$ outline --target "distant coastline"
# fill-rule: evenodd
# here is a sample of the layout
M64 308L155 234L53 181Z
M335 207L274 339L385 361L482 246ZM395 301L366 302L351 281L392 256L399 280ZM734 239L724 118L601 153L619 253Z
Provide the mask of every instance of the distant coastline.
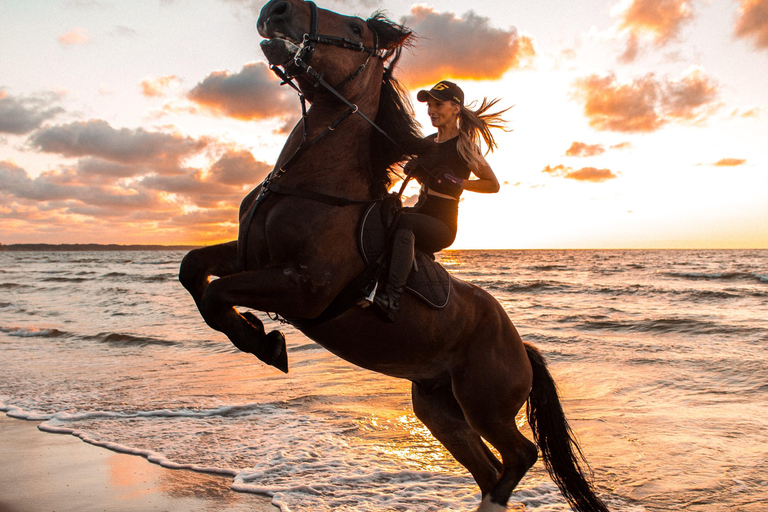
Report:
M170 246L162 245L143 245L95 244L0 244L0 251L65 251L69 252L74 251L142 251L165 250L189 250L201 247L193 245L174 245Z

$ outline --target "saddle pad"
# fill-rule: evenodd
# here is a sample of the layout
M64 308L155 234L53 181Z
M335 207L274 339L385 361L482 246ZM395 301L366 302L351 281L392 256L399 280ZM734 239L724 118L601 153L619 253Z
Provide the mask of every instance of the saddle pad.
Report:
M447 305L450 294L450 277L447 271L438 263L434 259L434 255L415 250L415 265L407 280L406 289L432 306L439 309ZM394 209L392 201L383 200L375 203L368 208L361 222L359 240L361 254L367 264L377 259L382 252L386 250L386 237L387 231L394 218Z

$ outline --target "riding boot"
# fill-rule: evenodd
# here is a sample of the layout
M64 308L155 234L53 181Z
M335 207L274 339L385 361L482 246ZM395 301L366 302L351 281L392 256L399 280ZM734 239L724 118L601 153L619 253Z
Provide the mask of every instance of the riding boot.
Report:
M394 318L400 309L400 300L413 263L415 238L413 232L407 229L399 229L395 232L390 259L388 276L384 291L379 293L375 296L374 301L382 310L390 322L394 322Z

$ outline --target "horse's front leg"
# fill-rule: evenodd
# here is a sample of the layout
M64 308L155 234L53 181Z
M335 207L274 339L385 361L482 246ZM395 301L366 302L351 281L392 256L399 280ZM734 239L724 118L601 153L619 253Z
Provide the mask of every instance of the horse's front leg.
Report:
M222 331L217 325L216 319L212 317L207 317L201 306L202 298L210 282L212 276L223 277L240 272L237 248L237 240L227 243L191 250L182 260L179 272L179 280L193 298L200 312L207 324L216 330Z
M191 250L182 261L179 273L179 280L192 296L204 320L211 328L226 334L238 349L253 354L266 363L274 366L287 373L287 356L284 336L278 331L273 331L267 334L261 321L251 313L241 314L232 308L211 307L210 302L206 308L203 299L210 285L212 276L223 278L236 274L241 270L238 261L237 241ZM216 296L216 293L207 295L211 297Z
M265 335L263 325L252 313L241 314L234 306L246 307L261 311L270 311L301 318L311 318L318 315L332 298L326 286L316 285L320 280L305 269L286 266L240 272L211 281L206 288L199 305L203 317L215 319L217 329L226 334L232 343L241 350L252 353L265 362L287 373L287 357L284 338L277 330Z

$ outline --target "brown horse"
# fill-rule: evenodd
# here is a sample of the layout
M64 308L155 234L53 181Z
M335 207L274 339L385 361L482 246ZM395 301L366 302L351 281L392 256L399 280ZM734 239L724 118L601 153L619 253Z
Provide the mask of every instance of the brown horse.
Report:
M407 97L391 75L402 46L408 43L412 32L378 14L367 20L317 9L313 3L300 0L270 0L263 8L257 25L267 59L294 79L312 107L292 131L271 175L242 201L238 241L190 251L181 264L180 280L191 293L207 325L226 334L237 347L287 372L285 341L280 332L265 333L263 325L252 313L241 314L234 306L275 313L295 323L309 337L341 358L365 368L411 381L414 413L473 476L483 495L479 511L504 510L512 491L537 458L537 446L518 432L514 416L528 401L528 418L546 466L572 507L581 512L607 511L579 466L585 463L564 417L553 381L538 350L524 343L498 301L477 286L452 278L451 301L442 309L434 309L406 293L402 298L402 310L393 324L385 321L370 308L352 307L325 322L299 322L320 316L339 293L366 268L357 248L356 231L367 204L386 195L391 166L417 151L420 138ZM489 450L484 440L499 451L501 461Z

